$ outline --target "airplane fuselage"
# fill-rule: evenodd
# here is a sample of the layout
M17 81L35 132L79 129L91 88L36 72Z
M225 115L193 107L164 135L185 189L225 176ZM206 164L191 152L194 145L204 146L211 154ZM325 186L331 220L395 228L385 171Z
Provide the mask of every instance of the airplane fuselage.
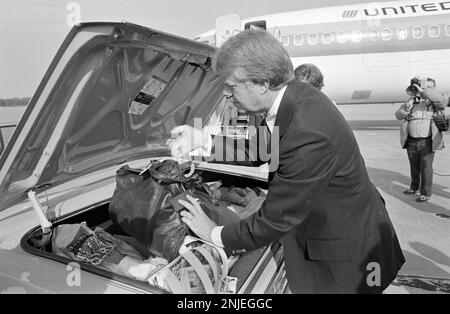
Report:
M294 67L304 63L315 63L325 75L325 86L323 91L338 104L403 102L408 97L405 92L411 78L417 75L435 79L439 89L450 92L450 1L397 1L391 2L341 6L281 13L242 20L241 29L264 25L266 29L279 39L291 56ZM200 35L197 39L215 45L216 34L212 31ZM227 34L236 33L234 29Z

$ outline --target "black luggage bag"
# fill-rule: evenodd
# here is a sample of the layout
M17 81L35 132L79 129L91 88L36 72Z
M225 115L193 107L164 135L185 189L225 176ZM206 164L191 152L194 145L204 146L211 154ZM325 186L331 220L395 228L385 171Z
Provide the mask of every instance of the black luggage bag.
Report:
M117 185L110 203L109 211L112 221L128 234L146 246L150 253L167 259L171 261L178 256L178 251L186 235L190 232L188 226L181 220L181 216L173 207L170 200L180 194L186 192L199 199L203 210L217 225L224 225L240 221L239 216L225 206L226 204L217 199L206 184L197 173L187 179L181 166L175 160L165 160L161 162L155 162L145 171L130 168L126 165L121 167L116 174Z

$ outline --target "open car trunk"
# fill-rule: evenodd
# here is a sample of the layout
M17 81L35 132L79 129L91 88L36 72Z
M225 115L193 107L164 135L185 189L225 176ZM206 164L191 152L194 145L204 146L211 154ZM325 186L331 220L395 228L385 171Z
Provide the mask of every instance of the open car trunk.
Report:
M57 255L51 241L42 246L39 242L47 228L53 230L63 225L86 223L90 230L99 227L114 236L130 239L129 235L112 223L108 211L114 188L114 175L119 165L126 164L138 169L149 160L161 160L171 155L166 141L171 137L170 131L176 126L185 124L200 128L214 135L231 135L237 138L249 137L248 125L258 126L258 117L245 115L234 116L234 123L230 123L232 109L223 94L224 82L211 68L215 48L192 40L132 24L103 22L79 24L73 28L61 46L25 111L8 145L0 157L0 210L13 215L34 209L39 218L41 227L37 226L22 237L21 246L26 252L66 264L73 262L70 258ZM237 277L237 292L247 293L282 292L286 286L280 244L275 244L270 247L249 252L239 258L228 272L229 276ZM223 172L205 166L197 169L206 183L221 180L223 185L267 189L266 179L245 179L239 167ZM86 263L79 263L84 270L109 280L122 282L137 289L159 294L165 292L145 282L135 280Z
M284 293L287 288L285 274L282 245L277 242L269 246L245 253L234 259L229 271L228 276L237 278L236 293L240 294L259 293ZM55 253L50 239L44 247L37 247L36 243L42 238L42 229L38 226L31 230L22 238L21 245L26 252L59 262L67 265L73 262L77 262L82 270L141 289L150 293L165 293L170 292L154 286L147 282L138 280L106 270L101 267L96 267L91 264L72 260L68 258ZM86 208L82 208L71 214L64 216L53 222L53 229L66 224L78 224L85 222L90 229L101 228L115 237L118 237L142 252L143 250L132 237L127 234L118 226L113 223L109 215L109 200ZM200 169L195 172L201 175L205 182L216 182L220 180L222 187L234 187L267 189L267 182L256 179L249 178Z

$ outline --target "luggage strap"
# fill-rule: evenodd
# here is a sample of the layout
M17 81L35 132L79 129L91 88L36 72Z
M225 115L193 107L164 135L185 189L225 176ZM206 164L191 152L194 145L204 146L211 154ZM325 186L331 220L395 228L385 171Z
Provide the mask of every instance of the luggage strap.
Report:
M179 263L184 258L189 264L198 276L207 294L219 293L222 281L222 280L228 273L228 259L225 252L222 248L218 247L213 244L191 236L186 236L184 243L181 246L179 250L180 255L170 263L150 275L149 278L156 274L156 272L161 272L170 291L175 294L188 294L192 293L189 277L189 269L184 269L178 277L170 268ZM219 265L208 250L201 246L190 248L186 245L197 241L201 242L216 249L220 256L222 265ZM214 287L210 277L205 269L205 267L197 256L192 252L197 251L207 262L211 269L214 279Z
M186 180L171 178L163 175L159 172L155 170L150 168L148 170L150 174L154 179L167 184L178 183L186 183Z
M214 289L212 285L212 283L204 267L198 258L194 255L190 249L183 245L180 249L180 252L181 256L185 258L186 260L191 266L195 271L199 277L207 294L212 294L214 293ZM206 252L208 255L210 254ZM210 258L212 259L211 255Z
M214 260L208 251L201 247L196 247L192 249L200 253L206 260L210 266L213 273L215 285L215 290L217 290L219 281L218 271L217 266Z

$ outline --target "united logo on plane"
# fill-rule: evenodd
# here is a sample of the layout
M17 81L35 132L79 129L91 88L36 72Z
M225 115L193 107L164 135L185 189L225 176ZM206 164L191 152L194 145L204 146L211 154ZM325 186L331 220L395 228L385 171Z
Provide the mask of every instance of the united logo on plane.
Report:
M446 11L450 10L450 1L443 2L429 3L421 4L407 5L384 7L370 7L364 10L364 15L372 17L381 15L386 16L391 15L410 14L425 13L441 11Z
M344 19L345 18L355 18L357 16L358 10L345 10L342 15Z
M405 14L413 14L433 12L440 11L450 11L450 1L446 1L444 2L440 2L420 4L408 5L393 6L385 7L374 7L370 5L362 11L363 15L368 17L381 16L398 15ZM358 9L350 9L343 12L342 17L347 19L354 18L358 15Z

